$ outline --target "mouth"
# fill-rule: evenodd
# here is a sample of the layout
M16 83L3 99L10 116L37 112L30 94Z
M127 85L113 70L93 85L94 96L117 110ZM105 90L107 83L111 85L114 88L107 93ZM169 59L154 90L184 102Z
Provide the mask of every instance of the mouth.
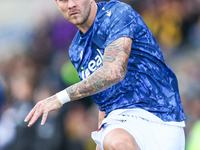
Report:
M79 12L75 11L77 12L72 12L71 11L70 16L75 16L79 14Z

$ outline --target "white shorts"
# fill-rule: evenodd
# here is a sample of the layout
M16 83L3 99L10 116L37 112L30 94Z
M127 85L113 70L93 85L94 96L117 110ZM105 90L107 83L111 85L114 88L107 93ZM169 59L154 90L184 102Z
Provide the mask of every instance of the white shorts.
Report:
M102 124L99 129L98 131L95 131L91 133L92 138L95 142L100 148L101 150L105 150L103 148L103 141L106 135L112 130L117 128L121 128L129 132L134 138L139 146L141 150L184 150L185 148L185 136L183 128L184 126L184 122L179 123L175 125L170 123L169 124L164 122L156 116L144 110L140 109L136 108L138 109L120 110L116 110L109 114L107 118L103 120ZM142 117L144 116L148 116L146 118Z

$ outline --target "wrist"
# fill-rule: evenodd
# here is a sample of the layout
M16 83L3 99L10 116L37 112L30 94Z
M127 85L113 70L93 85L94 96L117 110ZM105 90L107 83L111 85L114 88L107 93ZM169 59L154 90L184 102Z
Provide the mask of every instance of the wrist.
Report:
M59 101L63 104L67 103L67 102L71 101L66 90L63 90L57 93L56 94L57 97Z

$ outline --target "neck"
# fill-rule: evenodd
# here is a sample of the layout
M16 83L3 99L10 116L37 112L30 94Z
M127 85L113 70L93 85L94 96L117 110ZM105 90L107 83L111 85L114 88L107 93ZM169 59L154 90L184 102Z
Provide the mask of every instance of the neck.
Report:
M79 29L83 34L87 32L88 30L92 25L95 19L97 11L97 5L95 1L93 1L91 5L91 10L87 20L86 23L85 23L81 25L77 25L77 26Z

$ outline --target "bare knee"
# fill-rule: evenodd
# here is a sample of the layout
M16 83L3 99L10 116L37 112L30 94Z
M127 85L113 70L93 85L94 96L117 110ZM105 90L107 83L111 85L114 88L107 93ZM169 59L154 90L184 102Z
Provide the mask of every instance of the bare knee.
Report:
M119 139L121 140L112 141L114 142L110 143L110 147L109 150L135 150L135 148L134 144L127 139Z
M133 137L126 131L122 129L115 129L111 131L106 135L106 136L104 140L103 145L105 150L136 150L135 145L135 141Z

